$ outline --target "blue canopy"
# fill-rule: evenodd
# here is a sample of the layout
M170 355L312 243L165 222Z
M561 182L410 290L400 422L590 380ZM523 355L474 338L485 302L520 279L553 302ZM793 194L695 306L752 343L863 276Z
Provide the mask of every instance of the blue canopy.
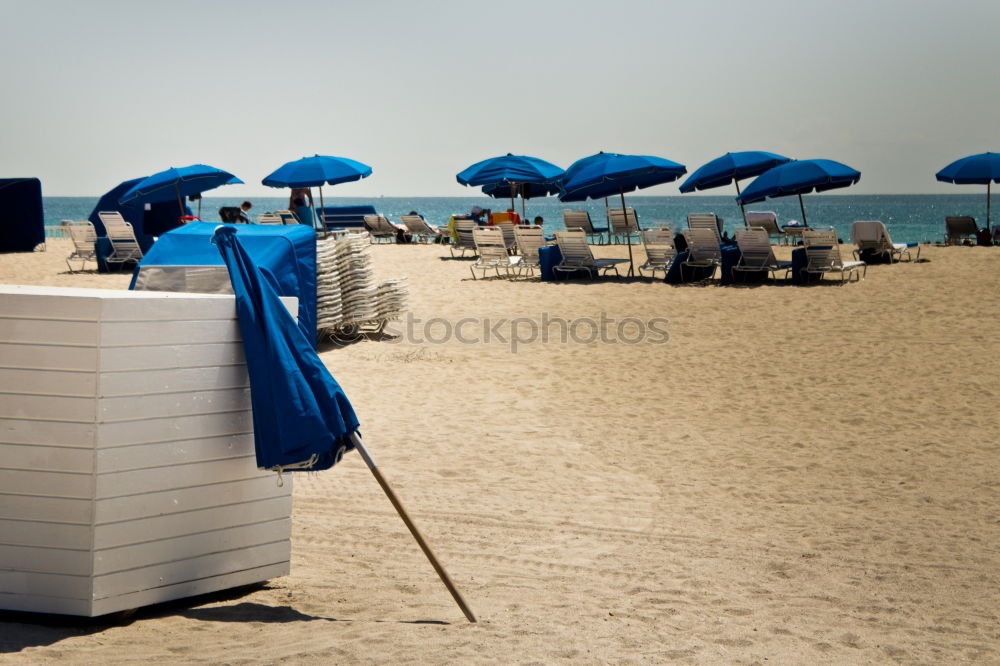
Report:
M45 242L45 232L41 184L39 178L9 178L0 180L0 211L3 211L3 219L0 223L0 252L32 252L37 245Z
M570 166L561 184L560 200L565 202L580 201L590 198L600 198L674 181L687 171L684 165L657 156L631 155L602 152L582 159Z
M350 437L357 432L359 424L355 412L343 391L316 354L311 342L289 316L274 287L272 271L260 268L243 242L252 226L242 225L238 232L235 226L220 225L212 240L226 265L231 279L250 382L257 466L267 469L316 471L331 468L354 444Z
M564 172L558 166L535 157L509 154L487 159L474 164L457 174L456 178L459 183L467 186L492 185L503 183L534 183L541 184L557 182Z
M808 159L806 160L794 160L775 167L763 173L750 184L737 199L742 204L758 202L770 197L805 194L814 191L818 192L847 187L860 181L860 172L844 164L826 159Z
M314 155L285 163L263 179L262 184L277 188L289 187L294 188L318 187L327 184L331 185L359 180L372 174L372 167L357 161L343 157Z
M679 188L680 192L684 193L724 186L745 178L756 176L776 166L791 161L788 157L764 151L744 151L740 152L729 152L704 164L688 177Z
M123 195L119 202L123 204L132 202L151 203L175 200L181 205L181 200L188 195L197 194L227 184L238 184L244 182L232 174L211 166L200 164L196 164L185 167L173 168L155 173L139 182Z
M268 274L279 296L296 296L299 300L299 326L310 341L316 338L316 275L315 232L307 225L295 224L291 225L241 225L240 234L242 244L260 270ZM224 262L212 242L217 223L195 222L177 228L161 236L145 255L136 268L130 288L134 287L140 271L149 266L222 266Z

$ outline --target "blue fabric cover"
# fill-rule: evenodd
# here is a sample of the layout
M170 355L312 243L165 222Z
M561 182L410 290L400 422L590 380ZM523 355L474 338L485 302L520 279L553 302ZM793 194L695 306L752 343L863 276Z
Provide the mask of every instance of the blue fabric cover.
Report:
M330 215L334 215L338 216L336 222L328 222L326 226L330 229L342 227L364 227L363 219L365 215L374 215L378 213L373 205L357 205L355 206L327 206L317 209L321 216Z
M955 161L937 172L936 177L938 181L960 184L986 184L990 181L1000 183L1000 153L987 152L980 154L968 156Z
M32 252L37 245L45 242L44 219L40 179L36 178L10 178L0 180L0 211L3 211L3 226L0 235L0 252Z
M299 300L299 324L305 336L313 342L316 337L316 267L315 232L308 225L240 225L240 238L244 247L260 271L269 276L279 296L296 296ZM161 236L145 255L137 267L130 288L134 287L135 277L143 266L159 265L218 266L224 263L217 248L211 243L218 223L195 222L177 228Z
M373 167L345 157L314 155L285 163L262 180L263 185L279 188L285 187L298 188L320 187L325 184L333 185L346 182L356 181L371 175Z
M181 199L189 195L196 194L227 184L240 184L244 182L229 172L207 165L196 164L178 168L173 167L153 174L140 181L122 195L120 203L153 203Z
M353 445L349 437L360 426L354 411L343 391L316 354L310 341L288 315L274 286L271 272L258 266L251 251L242 242L253 237L250 226L220 226L214 237L212 250L221 256L228 269L232 283L250 382L257 466L265 469L301 463L315 457L313 464L298 469L313 471L327 469L335 464Z
M537 184L556 183L563 175L563 170L555 165L535 157L509 154L487 159L472 165L456 175L456 179L460 184L471 186L505 183L533 183Z

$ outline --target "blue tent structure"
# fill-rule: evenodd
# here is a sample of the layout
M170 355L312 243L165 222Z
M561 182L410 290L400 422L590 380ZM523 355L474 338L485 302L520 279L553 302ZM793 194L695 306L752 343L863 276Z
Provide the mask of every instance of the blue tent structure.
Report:
M218 225L212 239L226 265L231 280L250 382L256 452L258 467L282 470L320 470L332 467L349 449L356 448L414 538L469 621L476 622L476 618L410 518L358 435L358 419L344 392L312 348L310 342L287 315L272 282L270 272L259 265L244 242L253 236L245 232L252 227Z
M39 178L0 178L0 208L3 212L3 227L0 233L0 252L32 252L37 245L45 242L44 216L42 203L41 184Z
M279 296L296 296L299 300L298 313L299 327L314 347L316 338L316 270L315 233L309 225L240 225L240 237L244 247L268 278ZM170 289L150 283L141 273L152 268L175 267L179 270L209 266L221 267L225 265L217 247L212 242L218 223L195 222L177 228L162 235L146 254L135 269L130 289L135 288L142 276L140 287L151 289Z

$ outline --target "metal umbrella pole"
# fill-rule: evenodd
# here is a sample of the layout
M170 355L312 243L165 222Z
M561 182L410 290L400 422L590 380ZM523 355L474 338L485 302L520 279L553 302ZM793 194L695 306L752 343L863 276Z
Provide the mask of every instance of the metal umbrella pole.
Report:
M803 226L808 228L808 224L804 207L801 193L799 193L798 196L801 211L803 219Z
M629 256L630 266L628 276L634 276L633 263L633 257L631 239L631 231L624 198L624 189L620 187L620 195L621 199L623 216L625 221L625 226Z
M371 455L363 444L359 435L355 432L350 435L351 440L373 475L423 552L428 559L449 592L470 623L477 623L476 618L445 570L439 562L420 532L409 516L386 479L382 475Z
M739 203L743 217L744 221L744 226L749 226L746 215L745 206L739 198L741 195L741 193L738 182L739 181L734 178L733 182L736 187L737 191L737 199Z

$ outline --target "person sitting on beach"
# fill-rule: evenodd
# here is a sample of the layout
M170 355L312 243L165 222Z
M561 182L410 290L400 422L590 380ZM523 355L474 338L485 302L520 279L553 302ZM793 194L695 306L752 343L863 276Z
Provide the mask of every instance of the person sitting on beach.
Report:
M252 203L249 201L245 201L240 205L240 209L238 215L238 222L243 223L250 223L249 211L252 207Z
M542 216L536 216L533 221L534 226L541 227L542 227L544 221Z

